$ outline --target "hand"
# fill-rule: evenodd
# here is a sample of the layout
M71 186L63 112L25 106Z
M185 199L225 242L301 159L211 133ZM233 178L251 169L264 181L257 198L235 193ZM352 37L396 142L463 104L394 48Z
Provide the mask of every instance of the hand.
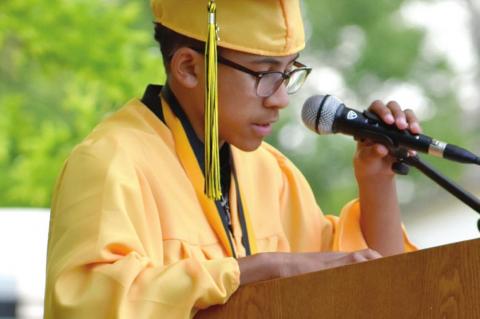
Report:
M343 252L327 252L305 253L262 253L238 259L240 271L240 285L269 279L289 277L302 274L366 261L383 257L377 252L370 249L347 253Z
M354 158L355 175L359 181L374 176L391 178L395 174L391 169L394 159L390 156L387 148L383 145L375 143L369 140L365 140L357 142L357 149ZM385 105L383 102L377 100L372 103L368 110L376 114L387 124L394 124L401 130L408 129L411 133L416 134L421 133L421 127L414 112L409 109L403 111L398 103L393 100Z
M368 246L386 256L402 253L404 249L400 213L396 191L394 173L391 168L394 160L385 146L367 140L358 142L354 160L355 175L359 188L359 196L361 213L360 218L361 229ZM390 102L386 105L380 101L374 101L368 109L379 116L386 124L395 125L401 130L407 129L415 135L421 132L421 128L413 111L408 110L403 111L397 102Z

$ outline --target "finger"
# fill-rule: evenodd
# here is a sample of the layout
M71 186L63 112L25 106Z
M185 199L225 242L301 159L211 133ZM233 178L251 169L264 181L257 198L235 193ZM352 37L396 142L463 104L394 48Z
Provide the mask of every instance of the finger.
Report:
M414 134L420 134L422 131L421 127L415 114L412 109L407 109L404 111L406 118L406 119L409 125L409 130Z
M399 104L395 101L391 101L387 103L387 106L391 111L395 119L395 123L398 128L402 130L406 129L408 128L408 124L407 122L405 113L402 110Z
M387 147L381 144L376 144L372 146L374 155L375 155L379 157L384 157L388 155L389 153L389 151Z
M310 271L320 270L350 264L350 259L349 255L352 253L342 252L321 252L319 253L307 253L300 255L308 257L305 261L301 261L302 264L305 265L309 264L311 259L313 262L313 269Z
M359 251L353 252L351 258L356 261L360 262L361 261L365 261L370 260L377 259L382 257L381 254L376 251L372 249L365 249Z
M319 262L320 261L330 259L332 260L344 257L350 253L346 252L310 252L308 253L300 253L300 254L308 257L309 258L317 258Z
M383 145L379 144L366 145L366 143L360 144L362 143L359 143L358 150L356 156L357 156L359 160L366 162L373 160L373 159L386 157L389 153L389 151L387 147Z
M379 116L385 123L390 124L394 124L395 120L395 119L390 109L386 107L384 103L380 100L376 100L370 105L369 110L373 112Z
M348 257L350 261L350 262L355 263L367 261L373 259L374 259L372 254L369 251L369 249L365 249L367 250L356 251L352 252Z
M380 253L375 250L371 249L365 249L367 258L372 259L376 259L384 257L380 254Z
M370 260L363 254L358 252L354 252L350 257L351 257L352 262L356 262L356 263L360 262L364 262Z

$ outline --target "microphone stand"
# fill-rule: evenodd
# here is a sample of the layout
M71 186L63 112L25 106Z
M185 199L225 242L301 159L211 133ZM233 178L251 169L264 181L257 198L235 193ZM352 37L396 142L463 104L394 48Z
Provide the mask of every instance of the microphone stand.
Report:
M480 214L480 201L470 193L461 188L461 187L441 174L428 164L422 161L418 155L412 156L408 156L407 150L403 148L398 148L389 151L397 158L397 162L393 163L392 169L398 174L407 175L409 170L409 166L413 166L440 186L464 203ZM480 219L479 219L476 226L480 232Z

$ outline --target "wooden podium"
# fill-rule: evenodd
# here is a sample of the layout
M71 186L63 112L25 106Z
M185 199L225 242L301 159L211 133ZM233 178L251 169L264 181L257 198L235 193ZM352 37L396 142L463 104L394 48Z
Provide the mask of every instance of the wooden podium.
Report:
M225 305L211 307L198 313L195 319L214 318L263 318L340 318L344 319L357 318L470 318L480 318L480 239L472 240L371 261L288 278L268 281L247 285L239 289Z

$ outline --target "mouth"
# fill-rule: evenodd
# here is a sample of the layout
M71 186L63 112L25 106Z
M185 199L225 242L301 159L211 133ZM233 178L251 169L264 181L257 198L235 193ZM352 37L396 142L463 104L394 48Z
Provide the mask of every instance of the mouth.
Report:
M264 137L270 135L272 131L272 129L273 123L276 121L267 121L265 122L253 123L252 126L256 134L262 137Z

